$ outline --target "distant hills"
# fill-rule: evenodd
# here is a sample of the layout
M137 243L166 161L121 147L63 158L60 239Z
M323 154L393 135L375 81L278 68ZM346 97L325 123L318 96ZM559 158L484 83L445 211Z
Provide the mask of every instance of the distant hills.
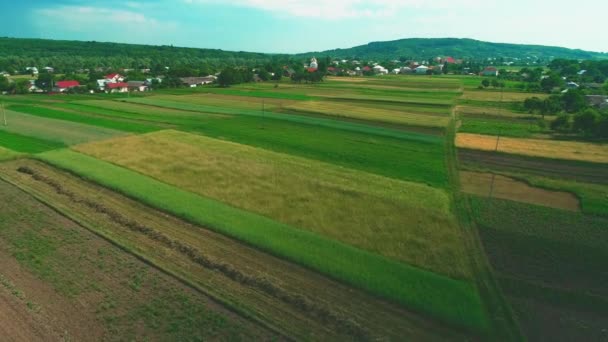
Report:
M310 52L299 56L330 56L336 58L347 58L380 60L404 58L409 59L426 59L441 56L450 56L456 58L471 59L504 58L535 59L548 60L556 58L577 59L608 59L608 53L603 53L549 46L516 44L494 43L480 41L472 39L446 38L413 38L382 42L374 42L364 45L346 49L337 49L320 52Z
M279 65L298 63L314 56L318 57L329 56L333 58L372 60L381 61L399 59L417 60L449 56L459 59L515 58L547 61L554 58L581 59L608 59L608 54L548 46L492 43L468 39L445 38L431 39L423 39L417 38L383 42L375 42L347 49L339 49L295 55L226 51L215 49L207 49L96 42L48 40L40 39L24 39L0 37L0 71L23 71L27 67L35 66L39 67L50 66L61 72L99 67L122 68L147 68L186 67L206 72L218 71L227 66L257 66L269 63Z

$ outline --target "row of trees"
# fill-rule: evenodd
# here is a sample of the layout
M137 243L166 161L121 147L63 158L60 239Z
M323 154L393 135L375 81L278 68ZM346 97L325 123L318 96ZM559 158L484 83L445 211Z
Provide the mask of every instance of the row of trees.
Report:
M529 98L524 101L523 106L528 112L543 115L557 115L557 117L551 124L551 129L561 133L568 133L579 134L589 138L608 138L608 111L603 111L590 107L586 100L582 91L578 90L571 90L563 94L557 95L552 95L544 99L536 97Z

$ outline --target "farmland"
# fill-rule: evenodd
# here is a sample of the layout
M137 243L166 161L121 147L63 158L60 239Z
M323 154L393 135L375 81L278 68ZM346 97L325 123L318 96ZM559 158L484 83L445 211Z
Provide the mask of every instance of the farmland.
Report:
M4 332L18 338L22 326L36 326L24 338L79 340L87 331L100 339L201 340L403 340L536 340L549 326L542 314L590 324L588 332L566 322L555 331L573 339L593 340L605 320L605 252L608 184L606 144L554 139L545 128L551 120L520 113L513 104L532 94L510 91L475 90L478 77L442 76L331 77L319 84L300 84L286 81L239 84L229 88L211 86L163 90L127 95L6 96L7 126L0 126L0 200L11 205L0 207L0 304L0 317L19 317ZM72 310L64 320L52 320L65 310Z

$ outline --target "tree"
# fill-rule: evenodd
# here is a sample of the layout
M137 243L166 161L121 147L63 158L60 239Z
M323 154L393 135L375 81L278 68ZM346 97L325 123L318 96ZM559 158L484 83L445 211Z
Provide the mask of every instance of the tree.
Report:
M0 76L0 92L8 91L10 88L10 84L8 78L4 77L5 76Z
M570 116L566 114L562 114L557 117L551 124L551 129L556 131L565 133L570 131L571 129L571 123Z
M483 79L481 83L484 88L488 88L486 87L490 86L490 81L487 79Z
M528 98L524 100L524 108L529 112L527 113L531 113L541 112L543 107L543 100L537 97L531 97L533 98Z
M573 122L573 131L582 133L587 136L592 136L595 132L598 124L600 120L600 116L598 112L594 109L588 108L582 112L575 115Z
M491 83L492 87L496 88L499 87L500 83L499 82L496 78L493 78L491 81Z
M563 108L569 113L573 113L578 112L585 108L586 108L587 104L583 95L579 90L570 90L565 93L562 97Z
M54 83L54 78L53 74L47 73L43 73L39 74L38 78L35 82L36 87L48 91L52 90L52 87Z
M26 79L20 79L13 84L13 93L16 94L25 94L29 93L30 83L30 81Z
M545 78L541 80L540 85L542 90L546 92L551 92L554 88L558 87L562 87L564 85L564 81L563 80L559 75L555 73L552 73Z

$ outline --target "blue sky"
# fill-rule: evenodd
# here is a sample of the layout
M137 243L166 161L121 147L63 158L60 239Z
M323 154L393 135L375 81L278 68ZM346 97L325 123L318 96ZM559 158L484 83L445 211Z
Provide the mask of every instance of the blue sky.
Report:
M152 0L146 1L34 0L0 1L0 36L78 40L89 40L168 45L248 51L293 53L352 47L370 42L415 37L464 37L496 42L541 44L608 52L608 39L601 28L607 20L608 0L584 0L562 4L555 0L433 0L307 0Z

